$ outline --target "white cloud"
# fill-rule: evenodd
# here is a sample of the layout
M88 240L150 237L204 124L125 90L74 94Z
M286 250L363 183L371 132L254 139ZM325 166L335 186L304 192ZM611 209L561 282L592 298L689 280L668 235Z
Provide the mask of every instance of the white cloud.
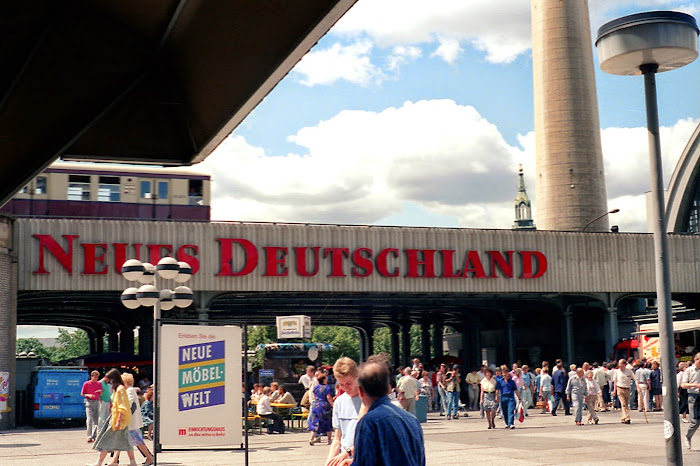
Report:
M533 215L537 223L535 189L534 136L532 132L518 136L519 148L507 144L496 127L470 106L459 105L451 100L405 102L401 107L380 111L343 111L315 126L303 128L287 139L306 149L304 154L271 155L249 144L241 136L231 136L208 158L197 167L213 176L213 219L220 220L278 221L371 224L401 215L407 205L432 215L438 222L450 217L461 227L486 228L510 228L514 217L512 201L516 194L518 165L523 164L528 192L533 200ZM607 128L602 130L602 137L609 207L622 209L609 220L623 231L646 231L644 192L649 190L648 154L646 128ZM660 128L666 182L699 120L683 119L672 126ZM426 225L418 217L413 225Z
M439 45L435 51L430 56L436 56L442 59L446 62L451 64L456 60L459 55L463 50L458 40L453 38L439 38Z
M251 146L241 136L231 136L214 153L197 167L213 176L213 200L212 219L349 223L374 223L401 211L406 202L411 202L428 211L453 215L461 210L467 214L458 216L462 226L507 227L513 219L494 216L489 220L475 221L479 215L466 213L481 210L484 204L509 206L517 186L517 161L522 152L505 142L495 126L486 120L472 107L458 105L450 100L406 102L400 108L388 108L380 112L344 111L313 127L303 128L288 139L307 149L307 153L270 156L261 149Z
M423 54L420 48L413 46L393 46L392 52L387 59L387 68L391 71L398 71L399 67L404 64L417 59Z
M305 85L310 86L319 84L328 85L342 79L360 85L367 85L373 80L382 80L382 72L370 62L370 54L373 46L369 40L361 40L346 46L336 43L329 48L311 51L293 68L292 72L302 76L300 82Z
M500 0L496 8L492 0L443 0L437 4L423 0L361 0L332 28L332 33L350 37L360 37L369 36L380 47L439 43L448 40L471 43L476 48L485 52L487 61L495 63L507 63L529 49L531 41L530 32L530 3L522 0ZM443 51L436 56L454 59L443 46Z

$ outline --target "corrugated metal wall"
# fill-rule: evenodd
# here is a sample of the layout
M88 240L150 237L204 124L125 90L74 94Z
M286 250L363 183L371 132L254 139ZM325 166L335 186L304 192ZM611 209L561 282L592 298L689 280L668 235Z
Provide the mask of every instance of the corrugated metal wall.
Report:
M170 244L176 249L185 244L197 245L200 269L189 285L195 291L332 291L355 292L454 292L477 293L510 292L651 292L655 290L652 236L647 234L577 233L564 232L344 226L283 224L199 223L22 219L15 222L15 237L19 250L20 269L19 286L21 290L123 290L128 283L115 271L113 243L143 244L140 259L148 260L147 244ZM514 278L407 278L407 249L454 250L454 269L463 269L466 251L477 250L488 275L490 271L487 251L516 251ZM311 277L300 277L295 270L294 247L348 248L350 255L359 247L373 250L374 273L367 277L351 277L353 264L350 258L343 259L344 277L331 277L331 258L320 256L320 273ZM671 236L670 241L673 292L700 292L700 236ZM218 238L236 238L248 240L255 245L259 256L257 268L246 276L217 276L221 270L221 246ZM69 243L61 235L80 235L74 241L70 275L45 248L44 263L48 274L38 274L40 242L31 235L51 235L65 251ZM518 251L539 251L547 257L549 267L543 277L532 279L517 278L522 274ZM106 243L105 263L108 268L107 275L84 275L84 243ZM287 276L265 276L266 252L263 248L272 246L288 247ZM389 268L400 267L399 277L384 277L376 271L376 256L386 247L400 250L399 258L390 257ZM235 244L233 251L233 271L240 271L244 264L243 249ZM442 273L442 254L435 253L435 269L438 276ZM129 245L127 258L135 257L135 248Z

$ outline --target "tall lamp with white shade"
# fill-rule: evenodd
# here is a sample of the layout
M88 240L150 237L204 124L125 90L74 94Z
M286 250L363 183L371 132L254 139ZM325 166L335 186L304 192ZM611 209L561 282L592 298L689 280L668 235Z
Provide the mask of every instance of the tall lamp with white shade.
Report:
M153 374L155 386L153 399L154 417L154 464L157 464L157 454L160 450L160 430L159 421L160 415L158 399L160 394L158 364L159 351L158 353L161 310L169 310L175 307L186 308L193 302L193 293L189 287L182 285L192 277L192 267L185 262L179 262L175 259L170 257L164 257L154 266L149 263L143 263L135 259L127 260L122 267L122 275L129 281L141 283L139 287L132 286L124 290L121 296L121 300L124 306L130 309L135 309L141 306L153 308ZM173 290L168 288L158 289L158 282L157 277L166 280L171 280L178 284Z
M682 465L681 435L679 417L679 408L676 395L677 391L671 305L671 291L668 258L668 247L660 145L658 112L655 73L673 70L693 62L698 57L698 27L695 18L687 14L673 11L655 11L626 16L607 23L599 29L596 44L598 49L601 69L605 72L617 75L644 75L646 109L650 158L654 244L660 344L665 395L663 399L664 431L668 464Z

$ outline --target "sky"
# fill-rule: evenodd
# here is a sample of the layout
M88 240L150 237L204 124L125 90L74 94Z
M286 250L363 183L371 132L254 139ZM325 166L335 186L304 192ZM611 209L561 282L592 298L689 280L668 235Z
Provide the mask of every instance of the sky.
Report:
M212 220L357 224L510 229L513 222L518 168L522 164L536 224L537 216L534 176L534 133L530 2L523 0L442 0L438 3L424 0L359 0L212 154L193 169L212 175ZM621 209L609 219L624 232L647 232L644 193L650 189L643 78L606 75L598 67L597 50L593 46L606 183L609 209ZM685 67L657 76L664 176L666 184L700 117L700 59ZM700 0L588 0L593 42L599 26L620 16L654 10L678 10L700 18ZM56 331L39 332L35 328L33 336L55 336ZM21 337L32 329L18 329Z

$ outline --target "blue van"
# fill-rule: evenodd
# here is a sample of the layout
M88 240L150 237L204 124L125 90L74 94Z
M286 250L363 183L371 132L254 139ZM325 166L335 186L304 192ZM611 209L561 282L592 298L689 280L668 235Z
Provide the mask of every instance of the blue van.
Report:
M30 398L33 402L33 416L34 422L49 421L55 421L60 422L85 420L86 416L84 400L80 393L83 385L89 378L89 370L84 367L68 366L40 366L33 369L28 389Z

